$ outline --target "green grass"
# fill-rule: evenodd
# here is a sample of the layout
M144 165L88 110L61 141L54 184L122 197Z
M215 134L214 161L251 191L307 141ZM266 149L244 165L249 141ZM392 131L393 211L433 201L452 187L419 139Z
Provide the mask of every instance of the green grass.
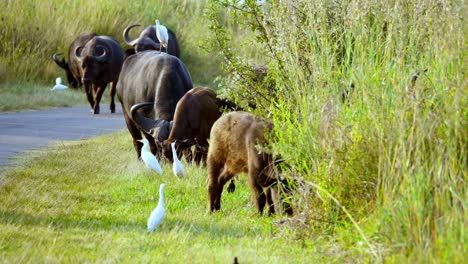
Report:
M160 5L102 1L69 1L76 4L56 17L57 23L50 23L49 11L63 2L51 1L9 1L0 3L4 27L0 27L0 76L13 81L44 80L56 76L59 69L50 60L50 54L64 49L78 33L91 30L121 38L122 29L130 23L152 24L157 15L175 30L182 43L182 59L187 65L195 82L229 89L226 93L243 103L249 98L257 103L256 113L273 121L275 138L270 150L285 159L290 172L304 181L293 197L297 214L289 219L260 217L255 214L245 180L240 181L238 193L224 195L222 212L211 215L206 212L206 169L188 168L191 176L179 182L169 174L159 177L149 172L136 160L127 132L68 144L66 150L55 147L26 159L29 165L5 172L5 180L0 190L2 221L0 256L8 262L61 261L123 261L138 258L146 262L231 262L234 254L247 263L267 262L292 263L317 262L461 263L467 258L466 246L468 239L466 230L468 101L466 69L466 6L463 1L294 1L273 1L272 6L256 9L253 1L246 1L250 7L218 6L219 1L210 1L209 9L204 13L205 1L158 1ZM162 178L166 183L169 212L166 220L156 234L145 233L146 218L156 203L158 186ZM251 65L264 64L270 68L265 84L251 77ZM340 104L337 95L351 81L356 87L349 104ZM427 68L413 87L407 88L409 79L415 72ZM221 63L226 76L215 81ZM52 27L47 31L35 30L32 24ZM331 103L331 111L323 111L323 106ZM155 235L165 233L164 239Z
M330 251L310 247L315 242L288 238L288 228L277 224L281 216L274 217L258 216L250 198L250 192L244 177L237 183L236 193L223 195L222 212L211 214L207 212L206 169L186 165L186 178L181 180L174 177L168 163L163 165L164 175L160 176L147 169L142 162L137 160L127 130L116 134L101 136L94 139L58 143L42 151L18 157L15 163L19 166L4 173L0 187L0 259L5 263L18 262L24 263L37 262L135 262L194 263L231 263L235 255L243 263L300 263L346 259L354 254L343 252L332 252L332 243L327 242ZM146 231L146 219L157 203L160 183L166 183L165 195L167 210L166 218L153 234Z
M49 91L56 84L54 79L49 86L42 83L30 82L12 81L0 83L0 111L3 112L8 111L31 110L45 109L53 107L63 107L88 104L84 93L80 90L69 89L61 91ZM105 105L109 97L108 92L106 92L101 103Z

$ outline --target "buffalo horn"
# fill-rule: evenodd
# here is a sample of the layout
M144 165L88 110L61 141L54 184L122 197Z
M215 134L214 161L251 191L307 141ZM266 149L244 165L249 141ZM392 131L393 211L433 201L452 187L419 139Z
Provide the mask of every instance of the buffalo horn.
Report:
M139 24L132 24L124 29L123 34L124 39L127 44L131 46L134 46L138 40L138 38L134 40L131 39L128 33L129 33L130 29L134 28L132 27L137 27L141 25Z
M53 60L55 61L58 66L65 69L66 67L65 61L64 59L60 60L59 56L63 55L63 53L55 53L53 56Z
M158 138L157 131L156 133L156 128L160 128L166 124L167 126L170 122L163 120L154 120L146 117L139 113L137 110L142 107L149 106L154 106L155 102L142 102L144 103L139 103L132 106L130 110L131 116L131 117L142 130L151 135L155 138Z
M102 54L97 55L99 56L93 56L97 59L96 60L100 61L104 61L106 58L106 56L109 52L107 48L107 47L101 45L99 45L95 47L98 48L98 47L102 49L103 50Z
M74 52L75 56L80 60L81 60L81 57L82 47L77 47Z

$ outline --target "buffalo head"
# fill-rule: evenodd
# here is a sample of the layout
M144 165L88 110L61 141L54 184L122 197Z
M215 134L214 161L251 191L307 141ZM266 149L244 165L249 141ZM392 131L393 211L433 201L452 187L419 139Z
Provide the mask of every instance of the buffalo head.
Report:
M78 47L76 48L75 53L76 56L81 65L82 71L82 82L86 84L90 83L99 78L101 74L102 69L106 69L98 65L107 63L107 56L110 52L106 46L96 44L96 40L91 40L84 48Z
M160 48L160 44L158 40L157 41L156 31L154 26L149 26L144 30L143 30L138 38L133 40L129 35L129 32L132 28L141 26L138 24L132 24L124 29L123 36L126 43L134 48L136 53L141 52L147 50L159 50Z
M141 114L138 110L143 107L154 106L154 102L146 102L142 103L139 103L132 106L130 111L131 117L141 129L154 138L160 146L163 141L167 139L172 128L172 121L160 120L156 120L148 118Z
M65 58L60 59L61 53L57 53L53 55L53 59L56 64L60 67L65 70L66 77L71 87L76 88L80 87L82 85L81 80L82 79L80 62L78 60L75 54L77 53L81 53L82 48L87 44L87 42L94 38L96 35L95 33L83 33L74 39L70 46L68 50L68 63Z

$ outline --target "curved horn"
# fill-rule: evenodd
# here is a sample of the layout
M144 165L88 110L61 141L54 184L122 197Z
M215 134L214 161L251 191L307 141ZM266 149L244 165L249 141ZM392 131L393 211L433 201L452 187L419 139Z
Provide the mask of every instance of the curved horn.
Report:
M65 59L60 60L59 56L63 55L63 53L56 53L53 55L53 59L56 64L60 67L64 69L66 69L66 64Z
M106 55L109 54L109 51L107 47L102 45L97 45L96 48L97 51L99 47L100 48L103 50L102 54L95 56L93 56L97 59L96 60L100 61L104 61L106 59Z
M81 54L83 47L80 47L80 46L76 48L74 52L75 56L80 60L81 60Z
M136 110L140 109L141 107L150 106L154 106L155 102L142 102L144 103L139 103L132 106L130 110L131 117L139 127L147 133L153 136L153 138L158 139L159 129L157 128L161 128L170 124L171 123L165 120L155 120L145 117Z
M128 34L131 28L140 26L140 24L132 24L124 29L123 34L124 39L127 44L131 46L134 46L136 42L137 42L139 38L132 40Z

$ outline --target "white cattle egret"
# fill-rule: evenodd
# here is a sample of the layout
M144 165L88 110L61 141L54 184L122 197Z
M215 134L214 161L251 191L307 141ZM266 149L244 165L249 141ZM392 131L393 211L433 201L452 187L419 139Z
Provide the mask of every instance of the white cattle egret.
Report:
M178 159L175 147L175 142L172 142L171 145L172 150L173 154L173 171L175 176L178 177L183 177L184 175L184 169L182 164L180 160Z
M51 91L58 90L64 90L68 88L68 86L63 85L62 82L61 78L59 77L57 78L56 79L56 84L51 90Z
M152 211L149 218L148 217L147 227L149 232L153 232L156 228L162 221L164 218L166 210L164 200L164 192L165 184L161 184L160 186L159 193L159 199L157 207Z
M147 167L151 169L159 174L163 173L162 169L158 161L154 155L152 153L149 147L149 142L146 138L142 138L144 139L138 141L143 142L143 146L141 150L141 157Z
M167 28L165 26L161 25L160 24L159 20L155 20L156 24L156 34L161 46L163 46L166 50L166 54L167 52L167 47L169 39ZM160 47L160 52L162 49L162 47Z

